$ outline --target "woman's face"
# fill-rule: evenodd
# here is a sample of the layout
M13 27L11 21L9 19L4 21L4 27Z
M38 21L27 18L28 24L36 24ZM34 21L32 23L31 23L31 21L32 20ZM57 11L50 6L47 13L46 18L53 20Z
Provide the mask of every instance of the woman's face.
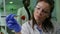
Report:
M50 5L47 3L43 1L40 2L39 1L34 10L34 16L35 20L39 22L43 22L47 17L48 19L50 12Z

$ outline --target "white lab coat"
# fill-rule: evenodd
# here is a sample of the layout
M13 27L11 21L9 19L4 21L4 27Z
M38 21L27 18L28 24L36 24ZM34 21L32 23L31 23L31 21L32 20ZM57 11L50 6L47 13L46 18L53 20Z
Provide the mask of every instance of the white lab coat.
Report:
M30 24L27 22L22 25L22 28L21 33L24 34L40 34L40 33L36 27L36 25L34 25L34 29L33 31L32 25L32 21L31 19ZM42 31L42 34L51 34L51 32L46 32L46 33Z

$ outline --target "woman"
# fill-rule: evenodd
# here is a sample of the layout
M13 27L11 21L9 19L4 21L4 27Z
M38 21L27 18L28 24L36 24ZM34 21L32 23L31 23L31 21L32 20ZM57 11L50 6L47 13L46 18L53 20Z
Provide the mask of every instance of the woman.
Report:
M29 21L28 21L21 26L23 27L20 26L14 18L15 15L11 14L6 17L6 23L9 29L13 29L15 32L15 34L53 34L54 29L53 24L52 25L50 18L51 20L51 14L53 10L54 6L54 1L52 0L39 0L36 5L35 9L34 10L34 14L33 12L32 19Z

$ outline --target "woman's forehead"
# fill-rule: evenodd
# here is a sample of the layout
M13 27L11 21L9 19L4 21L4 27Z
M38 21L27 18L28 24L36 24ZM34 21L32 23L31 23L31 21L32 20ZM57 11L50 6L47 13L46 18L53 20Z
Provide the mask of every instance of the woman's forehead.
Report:
M49 4L43 1L39 2L38 2L36 7L41 7L47 9L51 8L50 7Z

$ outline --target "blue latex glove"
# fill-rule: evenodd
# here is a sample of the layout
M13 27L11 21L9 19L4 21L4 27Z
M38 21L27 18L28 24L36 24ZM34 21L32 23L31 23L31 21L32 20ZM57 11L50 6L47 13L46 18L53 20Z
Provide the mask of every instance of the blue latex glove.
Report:
M17 16L15 14L11 14L7 16L6 17L6 23L8 28L11 29L12 29L16 32L20 32L21 31L21 27L18 23L14 18L14 16Z

